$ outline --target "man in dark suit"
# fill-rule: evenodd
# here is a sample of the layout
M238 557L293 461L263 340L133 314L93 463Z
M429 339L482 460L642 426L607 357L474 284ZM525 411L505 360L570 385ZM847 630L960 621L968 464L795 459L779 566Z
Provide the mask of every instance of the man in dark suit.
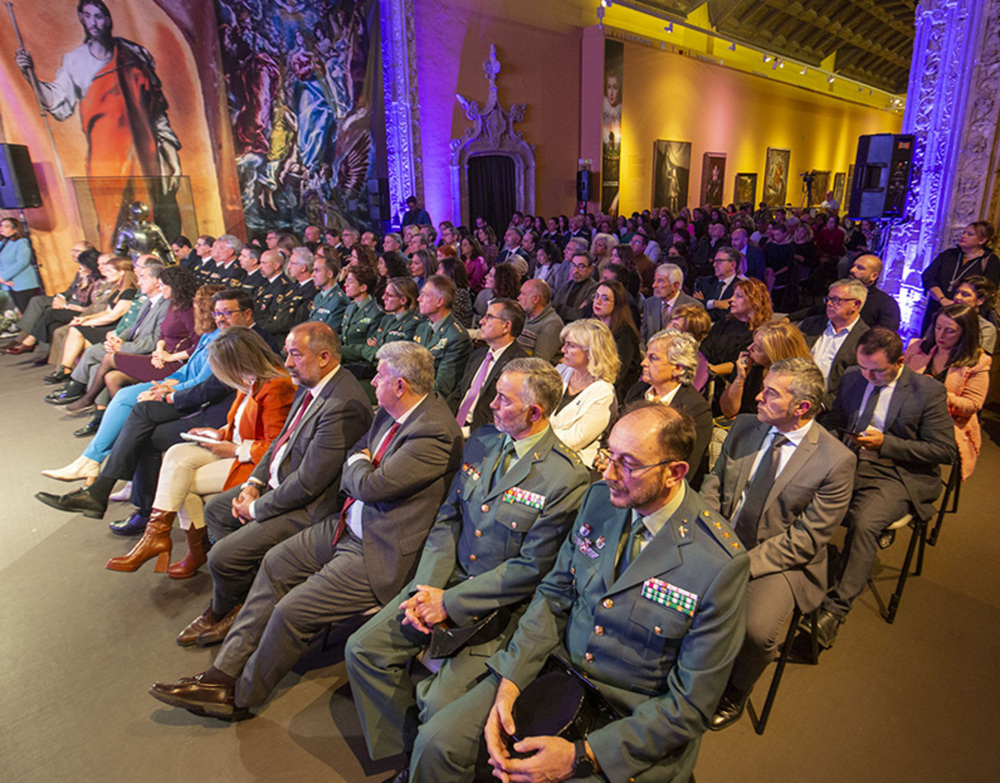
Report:
M883 261L874 255L864 254L856 258L849 272L849 276L859 281L867 287L868 294L860 313L861 319L871 327L881 327L898 332L901 321L900 307L895 299L878 288L877 283L883 269Z
M215 497L205 508L205 518L213 545L208 562L214 585L212 602L205 612L186 627L176 640L183 646L196 643L200 646L217 643L225 637L253 580L261 559L271 547L338 511L341 471L348 449L364 434L372 419L369 399L357 380L340 366L340 342L329 326L315 321L293 327L286 340L286 368L303 391L294 401L284 428L268 449L247 482Z
M745 262L745 268L743 272L746 276L764 281L765 267L766 269L763 253L759 248L749 243L749 238L746 228L738 227L732 231L731 238L732 246L743 255Z
M438 712L420 730L410 768L410 783L459 781L473 767L484 733L491 765L508 780L688 780L695 765L702 733L725 684L743 634L749 558L724 519L709 508L684 480L693 434L690 419L667 406L651 405L628 414L616 424L609 438L610 461L602 481L591 486L553 569L542 581L506 649L489 660L489 671L471 691ZM512 746L521 758L512 758L505 736L518 734L513 711L549 659L562 656L575 670L587 676L619 715L574 744L557 736L529 736ZM546 769L544 779L527 773Z
M449 400L449 405L455 413L458 423L466 434L473 432L483 425L492 422L493 416L490 406L495 395L496 382L507 363L517 358L526 358L529 354L516 342L525 324L525 315L520 305L511 299L499 298L492 301L480 323L480 334L486 345L471 354L461 381Z
M529 358L509 362L497 383L497 393L492 404L496 426L479 427L464 447L462 471L456 476L432 528L413 580L347 642L345 661L370 754L377 759L409 751L419 723L462 694L486 674L485 659L503 646L532 592L553 563L573 519L590 477L577 456L554 435L548 420L562 396L562 381L553 367L541 359ZM433 626L464 634L482 621L489 621L449 655L437 675L416 685L409 674L412 659L429 646Z
M826 316L812 316L802 321L799 325L814 359L824 377L825 387L824 407L831 409L845 371L856 363L857 345L869 327L859 316L868 292L864 285L852 278L846 278L830 284L826 299Z
M584 317L583 308L590 303L592 297L598 286L597 281L593 279L594 263L592 255L587 251L576 251L570 261L570 275L566 282L555 291L552 306L565 324Z
M433 358L425 348L405 341L385 344L378 353L378 372L373 381L380 407L367 434L351 449L340 487L350 499L341 510L268 550L242 608L209 670L179 683L154 685L150 692L158 700L208 716L231 720L246 716L247 709L262 704L306 648L309 640L324 628L390 602L412 577L418 554L451 481L461 462L463 438L447 404L432 389L434 382Z
M652 284L653 296L645 299L642 312L640 334L643 345L647 344L651 336L667 327L673 312L680 307L687 305L696 305L704 308L704 303L683 292L683 270L674 263L663 263L656 267Z
M713 322L723 320L729 312L732 297L742 261L742 254L730 246L719 247L713 259L714 276L698 278L695 285L694 298L703 303Z
M823 604L819 620L819 641L825 647L830 648L856 597L862 593L876 563L879 538L888 525L909 512L926 521L934 512L933 504L941 489L940 465L956 460L957 448L944 385L930 377L913 372L904 365L902 339L891 331L876 327L863 335L857 349L857 365L845 374L827 426L839 427L848 443L858 449L859 458L853 494L845 523L848 529L843 552L837 564L835 583Z
M856 459L848 448L814 421L824 395L824 380L810 359L794 358L775 362L766 376L758 400L758 416L742 415L736 419L715 465L702 484L701 493L707 504L731 520L750 557L747 633L724 694L711 722L714 731L728 726L741 716L754 684L772 660L780 640L778 635L797 605L805 613L820 606L827 589L827 543L842 521L851 498Z

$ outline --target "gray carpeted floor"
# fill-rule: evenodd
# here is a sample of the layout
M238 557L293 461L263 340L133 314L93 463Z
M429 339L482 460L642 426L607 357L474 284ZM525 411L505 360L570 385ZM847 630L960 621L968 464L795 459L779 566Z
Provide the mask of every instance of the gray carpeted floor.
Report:
M177 647L172 637L205 607L210 586L207 574L182 582L154 573L152 561L133 575L104 570L106 558L127 552L132 542L111 534L104 523L51 510L32 499L37 490L64 491L73 487L40 477L39 470L68 464L86 445L70 434L84 422L43 403L42 371L21 357L0 356L0 400L5 434L0 466L4 485L0 551L0 781L172 781L176 780L379 781L391 774L393 763L373 764L367 757L336 642L325 655L315 648L254 719L231 726L160 705L145 693L152 681L193 674L209 665L213 651ZM929 550L923 576L909 581L895 625L884 624L869 593L858 602L834 649L822 655L819 666L789 665L765 736L755 736L747 718L723 733L705 735L697 771L698 783L798 781L994 781L1000 778L1000 719L992 707L1000 703L1000 686L993 668L1000 642L1000 571L994 565L1000 542L998 523L1000 448L988 441L976 474L963 490L960 513L948 517L939 546ZM889 593L905 550L906 535L884 554L880 585ZM990 411L986 426L1000 436L1000 420ZM123 517L128 508L119 505L107 514L108 521ZM183 551L179 531L174 542Z

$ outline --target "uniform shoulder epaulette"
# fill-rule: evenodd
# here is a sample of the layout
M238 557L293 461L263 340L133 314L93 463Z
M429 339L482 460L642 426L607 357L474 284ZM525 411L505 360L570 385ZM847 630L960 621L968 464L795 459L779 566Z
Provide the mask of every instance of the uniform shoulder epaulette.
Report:
M735 532L724 517L718 513L707 509L700 512L698 522L719 546L732 557L746 551Z
M573 465L584 465L578 453L561 442L557 441L551 449L567 458Z

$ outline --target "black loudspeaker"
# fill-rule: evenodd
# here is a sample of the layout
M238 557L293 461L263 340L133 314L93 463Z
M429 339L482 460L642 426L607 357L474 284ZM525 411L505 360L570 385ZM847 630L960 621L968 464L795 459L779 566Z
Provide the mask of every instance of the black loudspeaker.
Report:
M24 145L0 144L0 208L17 209L41 207L42 202L28 148Z
M373 220L384 221L388 221L390 217L389 184L387 178L374 178L368 180L369 204L369 217Z
M850 187L849 217L856 219L898 218L903 215L912 172L912 161L915 143L914 135L896 134L878 134L859 137L854 177Z
M576 176L576 193L578 202L587 202L591 200L591 172L584 170L579 170Z

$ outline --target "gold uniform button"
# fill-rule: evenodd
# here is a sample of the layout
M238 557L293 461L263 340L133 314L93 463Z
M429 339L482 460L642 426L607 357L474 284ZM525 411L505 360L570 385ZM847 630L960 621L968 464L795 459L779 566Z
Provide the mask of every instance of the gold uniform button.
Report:
M518 528L517 527L517 523L516 522L512 522L511 524L511 528L514 529Z
M576 571L575 566L571 566L571 574L575 575Z
M604 635L604 629L601 625L596 625L594 631L595 635L600 636Z
M481 507L481 511L484 513L488 512L489 508L488 504L483 504Z
M483 533L481 530L477 529L476 531L475 529L475 537L480 538L482 537Z
M477 557L475 554L471 554L469 557L470 561L474 562L477 561Z
M613 607L613 600L609 598L605 598L602 604L605 609L609 609Z
M659 626L654 626L654 632L657 636L662 634L662 628Z
M593 660L594 656L589 652L588 652L583 656L585 661L589 662Z

